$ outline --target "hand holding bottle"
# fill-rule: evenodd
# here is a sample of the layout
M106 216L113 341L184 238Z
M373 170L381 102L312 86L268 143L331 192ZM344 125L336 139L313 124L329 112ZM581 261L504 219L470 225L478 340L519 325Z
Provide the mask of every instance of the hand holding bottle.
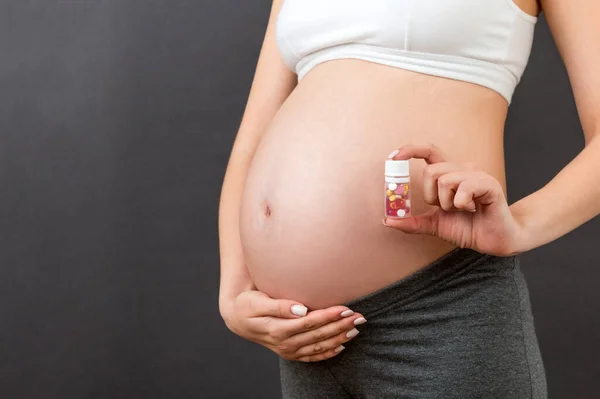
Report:
M519 238L523 229L509 208L502 186L498 180L482 170L474 162L462 163L448 162L446 157L438 147L430 145L405 145L390 154L390 159L406 160L412 158L424 159L427 164L423 170L423 196L425 203L436 206L422 215L411 214L404 218L384 218L383 223L387 226L409 233L434 235L458 246L471 248L480 252L501 256L509 256L517 253Z

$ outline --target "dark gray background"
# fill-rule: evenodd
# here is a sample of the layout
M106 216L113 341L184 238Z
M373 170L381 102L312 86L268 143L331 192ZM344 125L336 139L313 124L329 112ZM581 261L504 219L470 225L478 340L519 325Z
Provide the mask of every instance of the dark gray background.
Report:
M3 0L0 9L0 398L279 398L277 355L228 331L220 318L217 305L219 274L217 218L218 199L228 157L242 115L269 12L270 1L134 0L91 1ZM600 280L599 219L595 219L559 240L523 255L522 266L529 283L540 344L546 366L551 399L592 398L600 389L598 351L600 300L596 286ZM512 203L544 185L583 147L583 138L567 76L543 17L539 20L531 60L510 109L506 132L509 198Z

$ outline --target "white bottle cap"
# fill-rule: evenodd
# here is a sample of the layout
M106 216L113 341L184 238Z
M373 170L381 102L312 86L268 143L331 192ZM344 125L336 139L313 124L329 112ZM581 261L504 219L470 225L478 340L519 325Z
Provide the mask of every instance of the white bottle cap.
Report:
M397 160L389 159L385 161L385 175L392 176L409 176L409 160Z

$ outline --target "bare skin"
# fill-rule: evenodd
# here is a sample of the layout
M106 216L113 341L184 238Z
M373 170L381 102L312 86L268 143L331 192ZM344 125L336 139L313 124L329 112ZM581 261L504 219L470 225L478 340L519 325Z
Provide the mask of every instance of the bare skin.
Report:
M383 228L382 161L392 149L402 147L412 158L413 193L412 208L416 215L437 212L468 212L472 202L489 207L483 216L458 217L463 233L470 227L499 225L489 220L503 221L502 236L520 237L518 251L527 250L555 239L600 213L600 191L594 183L600 178L598 132L600 90L592 73L599 63L595 52L587 52L578 46L590 47L585 38L598 37L593 24L573 24L573 20L591 20L600 13L597 4L576 0L580 6L564 9L558 0L541 0L571 77L586 136L586 149L547 186L510 207L503 201L506 194L502 142L508 104L498 93L478 85L426 75L353 59L330 61L315 67L296 87L294 74L283 65L274 43L273 24L281 1L275 1L246 110L232 153L222 191L219 224L221 251L221 284L219 304L223 318L232 332L263 345L287 359L314 361L336 356L334 349L345 339L341 330L352 331L357 313L342 320L340 303L374 291L415 271L459 245L464 245L447 222L419 231L419 225L427 226L425 218L394 224L395 229ZM540 11L534 0L517 0L516 4L532 16ZM485 239L497 231L485 228L481 240L472 240L475 247L496 241ZM309 311L303 316L290 314L291 305L305 304ZM426 150L405 150L408 143L435 143ZM560 212L549 212L547 204L565 200ZM431 148L443 148L443 155L431 163ZM430 188L446 178L434 197ZM514 248L489 248L508 255ZM566 192L585 193L569 198L558 194ZM464 181L470 181L468 190L459 188Z
M388 154L399 145L416 142L436 143L455 162L472 161L504 184L503 128L508 104L499 94L481 86L417 73L358 60L337 60L319 65L308 73L284 103L268 128L256 152L248 174L240 210L240 233L246 265L257 289L275 298L294 298L311 309L321 309L364 295L404 277L457 247L437 237L411 234L382 228L383 204L383 162ZM411 162L412 190L411 208L417 215L432 208L423 199L423 162L415 160Z

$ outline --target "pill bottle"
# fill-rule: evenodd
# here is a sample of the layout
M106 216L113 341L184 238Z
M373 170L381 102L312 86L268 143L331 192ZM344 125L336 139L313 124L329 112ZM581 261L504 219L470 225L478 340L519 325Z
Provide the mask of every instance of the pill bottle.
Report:
M389 159L385 161L385 173L384 178L385 182L384 189L384 202L385 216L391 218L403 218L410 215L410 185L409 160L397 160Z

